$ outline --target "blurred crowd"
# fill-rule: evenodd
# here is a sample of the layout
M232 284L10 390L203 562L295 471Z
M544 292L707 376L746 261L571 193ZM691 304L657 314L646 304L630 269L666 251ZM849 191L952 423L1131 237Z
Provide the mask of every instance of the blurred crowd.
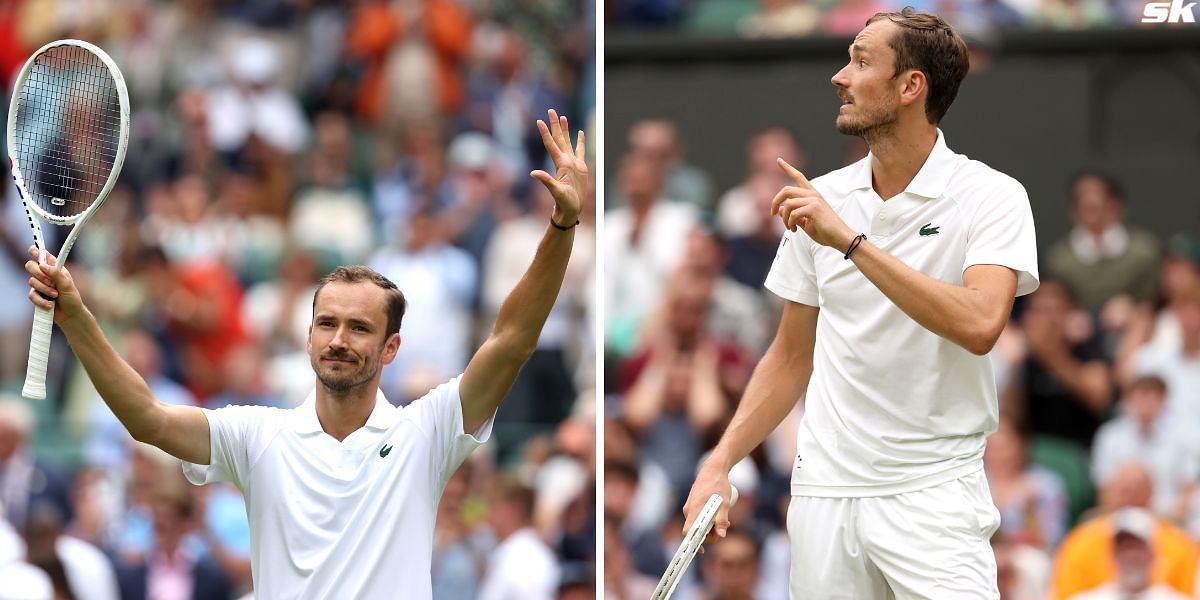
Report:
M1200 238L1195 224L1179 223L1181 230L1165 238L1137 227L1137 207L1113 174L1089 171L1070 176L1059 202L1038 199L1034 217L1062 210L1072 217L1069 233L1040 250L1041 286L1035 293L1017 300L1011 320L991 354L1000 396L1000 423L988 441L984 467L1003 524L993 540L1003 600L1195 597L1200 553L1200 341ZM644 120L628 130L628 154L617 161L605 206L605 366L604 511L607 598L629 600L647 596L683 537L681 510L697 468L730 420L754 365L772 339L783 302L761 287L783 232L779 219L769 216L769 202L781 187L791 184L773 161L780 156L803 171L806 155L789 130L764 129L747 140L743 181L720 194L704 170L688 163L681 133L667 120ZM805 410L802 399L780 427L729 475L741 493L727 538L710 546L680 586L683 598L787 598L789 564L785 520L797 425ZM1157 585L1155 596L1133 595Z
M61 0L13 0L0 3L0 65L6 85L34 49L56 38L82 38L112 54L127 79L133 111L129 151L118 186L81 235L68 263L86 301L121 354L164 402L214 408L234 403L295 407L315 383L305 350L315 282L338 264L366 263L396 282L409 300L399 356L384 372L383 392L401 406L458 373L490 329L499 305L529 264L554 202L527 172L549 166L534 122L555 107L578 127L591 129L594 111L595 5L574 0L318 0L65 2ZM47 402L20 400L32 315L23 265L31 238L16 191L10 185L0 200L0 552L0 598L113 599L233 599L251 593L249 531L241 495L233 486L187 486L177 460L132 440L98 397L59 333L53 342ZM449 483L438 511L433 594L439 598L573 598L594 596L595 515L594 198L588 198L566 282L535 353L500 410L492 442L474 454Z
M607 30L623 32L673 31L702 36L735 36L747 38L785 38L815 36L853 37L861 29L866 19L878 12L897 11L907 6L940 15L968 38L985 39L1006 31L1069 31L1141 27L1146 3L1141 0L609 0L605 3Z

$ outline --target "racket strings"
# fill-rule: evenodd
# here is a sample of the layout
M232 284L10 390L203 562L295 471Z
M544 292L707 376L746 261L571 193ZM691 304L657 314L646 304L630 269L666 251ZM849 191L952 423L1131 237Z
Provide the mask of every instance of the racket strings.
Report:
M76 46L55 46L38 56L21 91L14 135L14 154L29 193L43 210L55 216L69 217L83 213L99 195L106 183L116 160L121 122L121 110L116 81L107 66L92 52Z

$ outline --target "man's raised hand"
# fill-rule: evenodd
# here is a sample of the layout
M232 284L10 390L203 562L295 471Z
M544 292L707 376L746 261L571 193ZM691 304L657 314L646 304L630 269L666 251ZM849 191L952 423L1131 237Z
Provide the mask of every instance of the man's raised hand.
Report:
M797 227L804 230L807 235L819 244L831 247L845 252L849 243L857 235L836 213L802 173L781 158L776 160L779 166L797 185L783 187L772 201L771 214L779 216L788 230L795 231Z
M585 136L582 130L578 131L577 142L573 149L570 141L568 120L551 109L548 113L549 126L542 119L536 122L546 149L556 168L555 176L541 170L532 171L530 175L545 185L555 200L555 213L552 218L559 226L570 227L576 223L582 206L582 199L588 187L588 169L585 159Z

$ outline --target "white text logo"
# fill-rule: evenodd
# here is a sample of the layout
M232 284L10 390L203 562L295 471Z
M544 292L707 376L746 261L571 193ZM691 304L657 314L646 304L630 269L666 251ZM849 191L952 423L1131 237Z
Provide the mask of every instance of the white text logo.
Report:
M1142 23L1196 23L1192 8L1198 3L1194 1L1184 4L1184 0L1172 0L1168 2L1153 2L1147 3L1144 9Z

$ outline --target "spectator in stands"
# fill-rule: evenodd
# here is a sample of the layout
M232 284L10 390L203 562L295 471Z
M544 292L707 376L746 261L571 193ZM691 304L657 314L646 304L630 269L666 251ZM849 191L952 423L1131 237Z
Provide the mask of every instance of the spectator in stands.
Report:
M70 481L66 473L35 456L32 451L32 440L36 426L36 416L25 401L6 394L0 394L0 508L4 511L0 514L18 531L23 530L34 506L40 503L53 507L59 519L69 518L71 512L69 500Z
M1118 580L1118 571L1114 553L1114 538L1121 509L1144 509L1149 506L1153 493L1152 481L1145 467L1137 463L1128 463L1117 470L1101 491L1099 509L1103 515L1079 525L1069 533L1060 546L1055 558L1054 574L1051 589L1052 597L1057 600L1066 600L1079 593ZM1186 533L1169 522L1156 517L1150 517L1154 522L1149 537L1155 561L1151 579L1152 584L1164 584L1182 593L1193 594L1200 552Z
M0 600L54 600L54 586L49 577L40 569L27 563L18 561L0 562L0 581L6 582L4 586L0 588Z
M736 342L741 347L755 353L763 352L771 337L771 324L760 317L768 311L768 303L758 284L749 287L728 275L726 270L730 257L728 245L710 230L702 227L697 227L688 233L685 254L675 276L710 282L713 290L711 303L705 328L714 338ZM661 319L654 319L643 330L643 335L652 337Z
M265 376L267 363L262 349L259 345L247 343L230 350L222 367L225 385L223 391L207 400L206 407L217 408L230 405L240 405L286 407L290 406L281 393L268 387Z
M731 278L757 291L765 298L770 298L763 285L778 250L782 233L780 220L770 213L771 202L781 186L775 175L757 174L743 184L747 196L752 196L755 203L753 210L753 229L746 234L736 235L728 240L729 257L726 269Z
M1132 362L1134 371L1139 374L1156 374L1165 381L1168 392L1168 412L1174 418L1181 419L1184 426L1194 431L1200 424L1200 284L1194 284L1182 293L1168 308L1173 314L1178 325L1180 336L1179 345L1160 344L1148 346L1133 355Z
M295 154L302 149L309 136L309 125L295 96L279 85L278 80L283 64L278 47L266 38L250 37L240 42L231 56L230 84L216 89L208 97L207 114L220 116L207 119L209 140L216 149L223 152L235 152L242 148L252 136L259 138L271 147L285 154Z
M1151 504L1156 513L1176 519L1184 518L1186 511L1182 504L1184 490L1195 484L1200 473L1200 454L1193 430L1186 422L1173 418L1165 411L1167 388L1162 379L1156 376L1150 375L1137 378L1120 400L1120 414L1103 425L1097 434L1092 450L1092 479L1100 485L1108 481L1121 465L1131 462L1141 462L1149 470L1153 483L1154 495Z
M1155 562L1154 537L1157 526L1154 516L1142 509L1127 508L1113 515L1113 528L1112 559L1117 572L1115 581L1072 596L1071 600L1187 600L1193 596L1183 594L1167 585L1153 583L1153 576L1156 567Z
M500 156L511 165L511 172L523 174L542 165L545 153L538 131L532 124L537 116L546 114L547 109L564 104L560 90L538 65L529 59L526 41L518 31L507 25L495 23L480 38L476 58L487 68L471 70L467 82L467 103L462 115L465 129L487 133L495 142Z
M1045 600L1051 564L1047 553L1024 544L1011 542L999 531L991 540L997 564L997 582L1000 600Z
M1001 514L1001 533L1014 543L1028 544L1044 550L1054 549L1065 533L1069 517L1066 493L1061 478L1053 472L1030 462L1030 431L1028 426L1005 414L1001 414L997 430L988 438L984 459L985 470L993 499Z
M153 549L150 554L131 564L120 565L117 575L123 600L154 600L183 597L193 600L231 600L235 595L228 577L220 565L188 543L187 534L202 525L194 501L180 475L160 479L153 501Z
M472 544L470 526L464 513L464 506L470 491L470 480L475 471L472 467L472 463L469 459L450 479L445 486L438 508L431 572L432 576L433 596L439 598L475 598L484 560L481 549Z
M1042 0L1038 8L1038 12L1034 20L1035 25L1045 28L1067 30L1081 30L1104 27L1112 24L1115 18L1108 3L1102 0Z
M1155 298L1158 268L1161 258L1160 242L1153 233L1125 224L1125 197L1120 184L1114 179L1101 173L1088 171L1074 177L1071 186L1071 215L1074 225L1068 236L1054 243L1048 250L1046 263L1048 274L1066 285L1078 306L1093 314L1099 313L1109 301L1123 296L1139 303L1151 302Z
M349 125L342 115L325 114L319 122L318 136L310 157L311 165L296 193L288 221L289 244L305 249L316 259L324 273L339 265L359 262L375 247L374 230L367 191L354 173L349 148Z
M25 529L26 560L44 571L50 578L55 590L55 598L76 598L92 600L119 600L118 588L111 561L100 549L86 542L63 533L64 522L62 513L52 503L38 502L30 507L29 514Z
M891 9L887 3L876 0L844 0L833 5L822 17L821 26L822 31L829 35L844 37L851 37L857 34L862 28L867 19L879 12L883 12Z
M663 195L663 175L661 170L647 161L630 154L621 161L619 169L620 188L627 199L627 205L606 212L603 245L605 260L606 321L605 344L619 356L627 355L638 345L638 333L659 300L666 276L674 271L682 258L687 234L699 220L698 213L692 205L668 201Z
M486 573L480 586L478 599L483 600L503 600L514 598L525 600L549 600L555 597L559 582L559 565L554 555L532 526L534 503L533 491L513 479L501 479L493 490L489 502L488 522L499 544L490 554Z
M707 592L705 597L711 600L751 600L757 597L756 592L759 568L759 551L757 543L751 535L743 530L735 528L729 530L724 538L712 545L702 562L702 566Z
M807 35L816 29L820 21L820 10L817 5L807 0L761 0L758 11L742 18L738 24L738 31L742 36L752 38L772 38L795 37Z
M434 207L439 213L442 227L447 240L468 253L477 266L481 265L486 247L498 223L518 213L511 195L512 171L505 163L507 155L491 137L477 132L466 132L454 138L447 149L447 163L449 167L447 205Z
M392 364L384 368L382 387L389 397L407 400L417 398L435 382L444 380L461 371L467 363L471 318L470 308L477 286L477 268L468 254L446 242L441 222L430 210L411 216L398 242L378 250L367 262L370 267L404 286L407 302L405 341Z
M772 127L755 134L746 144L746 176L740 184L727 191L720 197L716 214L717 229L721 235L732 238L751 234L759 229L764 219L768 219L775 224L772 230L778 233L782 232L782 226L776 219L770 219L770 200L778 189L788 184L788 179L779 169L776 162L777 158L782 158L800 170L806 169L806 157L789 131L781 127Z
M663 179L662 195L669 200L687 203L706 213L711 213L714 209L715 193L713 184L707 173L686 161L686 150L679 131L675 124L666 119L648 119L635 123L630 129L628 135L629 154L634 160L647 162L662 173ZM624 199L618 195L612 205L617 206L628 200L628 191L615 186L613 190L625 193Z
M23 259L20 247L28 235L28 222L24 220L23 204L17 194L6 190L0 197L0 384L15 384L24 378L27 362L29 337L33 314L27 310L20 310L14 301L21 298L13 293L24 284L26 278L17 270Z
M652 596L657 584L653 577L640 573L634 569L629 549L620 532L619 528L612 519L605 518L604 554L605 558L605 588L606 598L613 600L641 600Z
M712 282L677 275L672 279L664 299L660 326L647 336L643 346L624 367L619 388L626 394L621 410L622 417L638 438L642 455L660 465L667 473L676 494L686 494L694 475L693 471L704 448L703 443L731 414L730 398L739 398L749 376L749 360L743 350L735 344L713 338L705 326L712 302Z
M1021 407L1035 434L1053 435L1076 442L1082 448L1089 448L1095 432L1109 413L1113 394L1111 371L1088 318L1077 312L1067 287L1060 282L1044 280L1038 290L1029 296L1020 319L1026 357L1023 366L1023 385L1012 388L1023 395L1023 402L1005 402L1010 406Z

